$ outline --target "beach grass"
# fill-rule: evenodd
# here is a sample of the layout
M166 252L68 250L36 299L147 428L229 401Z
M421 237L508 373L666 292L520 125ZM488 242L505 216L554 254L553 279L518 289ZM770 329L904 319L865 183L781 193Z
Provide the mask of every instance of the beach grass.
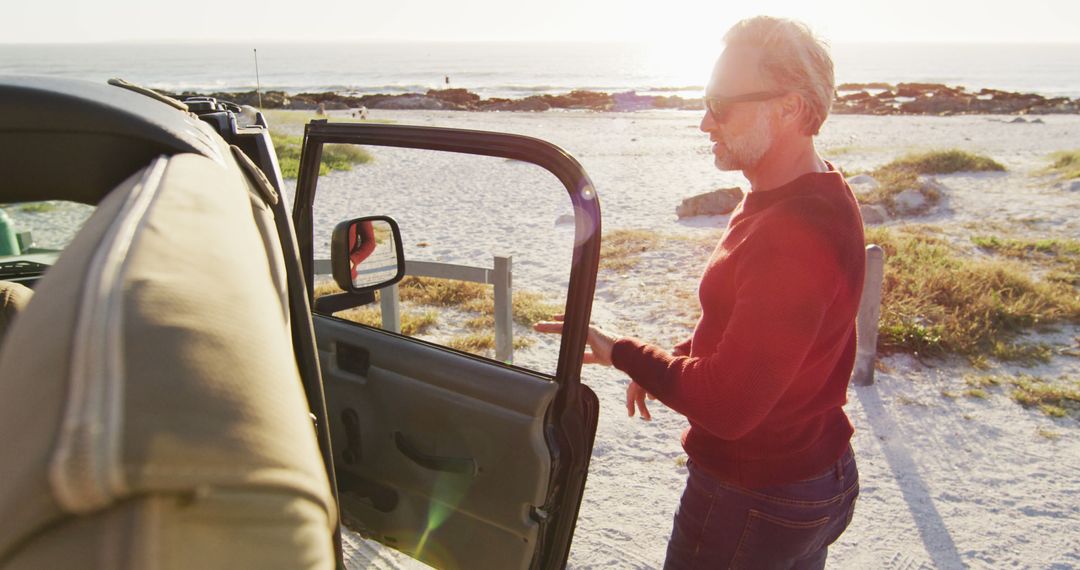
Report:
M989 398L989 394L985 390L976 388L970 388L964 391L964 395L970 398L980 399L984 400Z
M486 284L436 278L407 276L398 283L400 301L414 305L441 308L452 308L478 314L465 320L464 327L475 330L494 326L494 290ZM518 290L512 292L512 319L523 326L530 326L537 322L550 319L555 315L563 312L563 306L549 301L544 295L526 290ZM331 279L315 283L314 297L343 292ZM379 294L377 290L376 302Z
M453 337L446 342L447 347L477 355L484 356L490 356L491 351L495 349L496 342L494 333L486 332L474 332ZM535 342L534 339L523 337L515 337L513 340L513 347L516 351L530 346Z
M1068 285L1080 285L1080 240L1061 238L1006 238L993 235L976 235L971 238L973 244L985 252L1003 257L1015 259L1038 266L1047 271L1044 279Z
M987 374L966 374L963 378L965 384L970 387L975 388L984 389L988 387L999 386L1002 384L1002 378L999 376Z
M1007 388L1009 398L1026 408L1034 408L1051 417L1063 417L1071 415L1080 418L1080 380L1063 377L1056 381L1050 381L1042 377L1028 374L1010 375L968 374L963 377L967 386L964 395L986 400L989 396L989 389Z
M1051 441L1056 441L1061 439L1061 433L1051 429L1044 427L1040 426L1036 431L1039 436Z
M879 329L879 349L883 352L907 352L924 355L959 354L976 360L990 356L1000 360L1039 363L1047 353L1042 346L1017 344L1016 340L1021 333L1036 326L1064 322L1080 322L1080 297L1071 285L1044 279L1040 281L1031 277L1032 267L1011 259L982 259L963 256L962 252L923 226L909 226L897 229L867 228L866 242L879 244L887 252Z
M941 198L940 193L932 186L920 182L919 175L947 174L962 172L1004 171L1005 167L991 158L956 149L907 154L875 169L869 173L878 183L877 188L858 195L859 202L865 204L882 205L891 214L896 214L895 196L906 190L913 189L923 194L928 208L938 203Z
M18 208L19 212L37 214L44 213L48 213L56 210L58 207L55 203L49 202L33 202L31 203L21 204Z
M438 323L438 313L432 310L420 311L406 310L401 310L401 334L405 336L413 336L427 332L430 328ZM340 318L377 328L382 328L381 310L377 307L371 306L363 306L342 311L334 314Z
M466 308L474 306L479 307L481 303L489 298L489 287L485 284L452 280L411 276L407 276L398 283L401 300L429 306L442 307L461 307Z
M406 336L413 336L427 332L430 328L438 323L438 311L431 310L419 311L404 309L401 314L401 333ZM381 309L374 305L368 305L336 312L334 316L369 326L378 328L382 327ZM344 292L331 280L324 280L316 283L314 289L314 297L318 298L326 295L335 294ZM378 302L379 292L375 291L375 301Z
M910 170L918 174L948 174L960 172L982 172L1005 171L1006 169L1002 164L988 157L957 149L933 151L909 154L888 164L882 168Z
M523 291L517 291L513 293L512 308L513 320L525 326L530 326L535 323L546 320L550 320L553 316L564 312L564 306L547 301L545 297L535 292Z
M335 170L351 170L354 165L370 162L373 158L369 152L357 145L339 144L326 144L323 149L319 175L324 175ZM298 174L303 137L294 135L289 135L271 130L271 139L274 145L283 178L288 179L295 179Z
M1014 378L1010 381L1012 388L1010 396L1013 400L1025 407L1029 408L1034 407L1051 417L1080 416L1080 381L1076 380L1062 382L1049 382L1038 376L1022 375Z
M621 229L606 233L602 239L600 258L600 269L618 272L624 272L637 266L640 262L641 254L657 247L662 238L657 232L638 229Z
M468 319L463 323L466 328L472 330L482 330L494 328L494 315L482 315Z
M424 305L439 307L452 307L471 312L480 313L481 317L486 317L494 314L494 293L491 287L484 284L452 280L423 277L408 276L399 283L399 290L402 300ZM524 290L515 290L512 294L512 319L523 326L529 326L563 312L563 306L549 301L541 294ZM480 326L480 321L471 319L465 323L475 328Z
M327 115L319 115L315 111L279 109L265 109L261 111L264 115L272 130L293 129L301 128L313 120L325 120L336 123L342 122L347 123L371 123L390 124L396 121L380 119L362 119L351 116L344 111L334 111Z
M824 157L831 158L840 157L854 152L859 148L851 145L843 145L839 146L829 147L823 149L821 153Z
M317 281L314 287L314 298L318 298L327 295L345 292L332 280L326 278L325 280Z
M1080 149L1066 151L1061 151L1054 153L1051 157L1052 162L1050 167L1050 171L1058 174L1067 179L1073 179L1080 178Z

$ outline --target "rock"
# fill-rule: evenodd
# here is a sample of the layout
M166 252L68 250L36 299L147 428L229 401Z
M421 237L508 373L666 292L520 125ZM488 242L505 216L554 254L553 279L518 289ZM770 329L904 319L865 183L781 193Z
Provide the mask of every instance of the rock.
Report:
M846 179L849 185L858 186L866 186L870 190L875 189L880 185L870 174L859 174Z
M1007 122L1010 123L1027 123L1027 120L1022 117L1015 117L1015 118Z
M900 214L908 214L919 213L926 209L928 202L926 198L920 190L916 189L906 189L893 197L896 212Z
M285 108L293 110L315 110L318 104L311 100L301 96L297 96L288 101L285 105Z
M638 95L633 91L622 93L617 93L611 96L614 102L613 111L632 111L652 109L655 97L649 96L644 96Z
M691 110L699 111L704 109L703 99L699 98L685 99L676 95L670 96L657 96L653 97L652 106L657 109L668 109Z
M857 102L858 101L863 101L871 98L871 95L866 91L857 91L840 97L840 100Z
M1080 180L1074 180L1066 187L1068 191L1073 192L1080 192Z
M901 83L897 84L897 90L904 89L918 92L923 91L937 91L941 90L952 91L956 91L943 84L935 83L920 83L916 82L906 83Z
M406 94L404 95L389 96L367 104L368 108L379 109L418 110L442 110L447 107L441 100L423 95L415 94Z
M586 109L598 111L603 111L610 110L613 106L613 100L611 94L582 90L576 90L564 95L542 95L543 100L552 107L556 108L575 109Z
M883 223L888 220L887 210L883 206L870 204L864 204L860 206L861 215L864 225L878 224Z
M710 215L721 215L730 213L741 201L743 196L742 190L737 187L732 187L718 190L684 199L680 205L676 207L676 213L679 219L697 216Z
M437 90L433 89L427 91L426 95L449 104L447 107L461 109L471 109L476 107L480 100L480 96L461 88Z
M481 102L477 109L484 111L527 111L532 112L549 110L551 106L539 96L532 96L521 100L501 99L493 99Z
M575 224L575 216L572 214L564 214L557 217L555 221L555 226L562 225Z
M839 91L853 91L869 89L879 89L890 90L894 88L891 84L880 82L870 82L868 83L842 83L835 88Z
M1044 124L1044 121L1040 118L1036 118L1034 119L1029 121L1030 124Z

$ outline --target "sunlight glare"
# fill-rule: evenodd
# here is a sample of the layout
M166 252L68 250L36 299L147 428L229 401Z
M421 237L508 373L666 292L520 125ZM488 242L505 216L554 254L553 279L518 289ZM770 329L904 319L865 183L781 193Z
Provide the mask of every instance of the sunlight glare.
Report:
M646 64L652 72L659 76L663 76L669 79L669 85L679 86L679 90L667 94L685 97L700 97L711 73L713 65L723 49L723 43L713 38L700 39L680 38L671 38L665 42L654 41L647 46Z

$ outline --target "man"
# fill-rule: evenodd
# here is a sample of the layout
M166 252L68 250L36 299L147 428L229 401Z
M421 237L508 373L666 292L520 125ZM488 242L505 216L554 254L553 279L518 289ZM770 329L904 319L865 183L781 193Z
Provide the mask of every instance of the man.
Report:
M835 541L851 521L859 480L849 441L854 430L842 409L856 350L855 326L864 270L864 243L858 206L842 175L817 155L812 141L826 117L834 94L833 66L828 52L803 24L770 17L755 17L736 24L725 36L726 47L709 82L701 128L712 139L715 164L720 170L741 170L751 185L704 270L699 289L702 314L692 337L669 353L657 347L592 328L586 361L614 366L630 375L626 409L649 419L645 398L649 394L690 420L682 441L689 458L689 477L674 523L664 568L824 568L828 545ZM559 333L561 323L540 323L537 330Z

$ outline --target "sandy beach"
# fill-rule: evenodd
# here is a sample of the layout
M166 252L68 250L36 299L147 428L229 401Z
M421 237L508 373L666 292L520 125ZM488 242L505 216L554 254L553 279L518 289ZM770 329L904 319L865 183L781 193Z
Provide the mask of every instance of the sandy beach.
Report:
M853 524L830 550L830 568L1070 568L1080 566L1080 442L1076 418L1054 418L1019 405L998 389L984 399L943 396L964 389L962 377L973 369L963 358L923 359L901 354L880 358L875 386L850 388L846 410L857 430L853 441L863 487ZM600 195L605 235L616 230L647 230L663 237L630 270L600 270L593 322L667 347L690 334L696 315L695 282L726 216L678 221L673 210L682 198L719 188L746 185L740 174L716 172L695 112L669 111L629 113L551 112L539 114L380 111L371 118L399 123L501 131L539 137L565 148L584 165ZM568 273L572 228L555 222L570 209L554 179L526 164L373 147L374 162L324 177L320 187L327 205L315 215L327 226L345 214L388 213L402 222L407 257L482 265L500 250L514 255L514 286L560 299ZM975 235L1076 239L1080 234L1080 194L1044 172L1050 152L1073 148L1080 132L1079 116L1045 116L1042 123L1015 123L1007 116L923 117L836 116L829 119L817 144L823 155L848 172L869 170L911 151L958 148L990 156L1008 167L1006 173L957 174L935 177L945 190L942 204L923 217L890 221L885 225L928 224L973 255L983 255L969 241ZM655 402L652 423L625 417L625 376L612 369L585 367L582 378L599 395L602 415L568 568L656 568L662 565L673 514L686 479L685 456L677 442L686 420ZM1027 367L992 362L989 373L1034 375L1066 384L1080 379L1080 358L1075 357L1079 327L1066 325L1030 337L1058 348L1049 363ZM351 567L422 567L417 562L349 534L347 548ZM518 364L544 370L554 365L558 344L541 337L514 355ZM449 321L428 335L436 341L458 331ZM406 196L405 188L428 190Z

